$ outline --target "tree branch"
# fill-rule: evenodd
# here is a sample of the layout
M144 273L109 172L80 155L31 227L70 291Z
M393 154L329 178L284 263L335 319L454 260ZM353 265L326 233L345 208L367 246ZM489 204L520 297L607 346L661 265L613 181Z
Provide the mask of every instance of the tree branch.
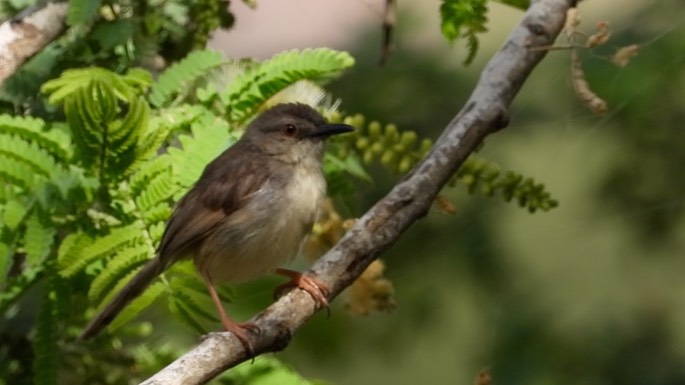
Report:
M474 91L462 109L449 124L425 159L419 164L381 200L367 212L339 242L314 265L310 272L331 289L330 298L334 297L355 280L377 256L393 244L405 230L427 213L435 197L449 179L486 136L508 125L508 108L529 74L545 55L545 51L530 51L529 46L551 45L561 31L567 9L576 3L572 0L539 0L533 2L521 22L512 32L501 49L486 66ZM199 345L143 383L147 385L158 384L202 384L227 369L249 359L240 342L229 333L213 333ZM251 341L257 354L282 350L287 346L294 332L316 312L314 300L302 290L292 290L252 320L261 328L260 336L252 335Z
M0 86L26 61L58 36L64 28L69 3L64 3L49 3L42 8L35 10L31 9L27 14L21 13L17 16L0 24Z

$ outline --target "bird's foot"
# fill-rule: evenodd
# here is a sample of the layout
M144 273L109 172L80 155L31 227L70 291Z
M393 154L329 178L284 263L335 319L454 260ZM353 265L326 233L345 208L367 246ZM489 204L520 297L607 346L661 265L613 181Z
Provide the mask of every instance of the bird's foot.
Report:
M318 307L324 308L328 309L328 303L327 296L329 291L326 285L322 282L316 279L295 271L278 268L275 273L291 278L291 280L284 284L278 286L275 290L274 295L276 298L280 297L285 290L293 287L297 287L305 291L312 296Z
M237 323L227 317L226 318L222 317L221 321L223 326L226 331L232 333L241 343L245 349L249 357L255 358L255 351L253 347L249 337L248 332L250 332L257 335L261 334L260 328L254 323L249 322L245 323Z

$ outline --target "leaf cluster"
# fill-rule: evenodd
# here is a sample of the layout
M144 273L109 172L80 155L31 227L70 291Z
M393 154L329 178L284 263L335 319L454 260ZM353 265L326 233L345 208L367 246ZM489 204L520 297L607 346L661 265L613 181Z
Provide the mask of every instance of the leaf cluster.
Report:
M441 29L443 35L451 44L460 39L465 41L467 49L467 56L464 62L465 66L471 64L476 56L479 46L478 34L488 31L486 25L488 21L487 16L488 9L486 4L488 0L442 0L440 5ZM498 0L498 2L520 9L526 9L529 5L529 0Z
M306 80L320 84L331 79L353 63L349 54L325 49L287 52L262 63L253 63L237 77L217 80L217 73L238 65L213 51L198 51L162 73L154 83L150 71L135 67L122 74L97 67L67 70L59 77L43 84L41 89L48 102L63 114L64 119L50 122L37 118L0 115L0 174L6 182L0 188L0 264L3 279L0 310L20 306L24 297L35 284L44 281L42 302L35 327L33 377L39 383L54 383L61 367L76 364L72 357L60 355L60 345L73 343L78 330L91 313L69 313L69 309L86 304L94 311L102 307L154 255L174 203L198 178L206 164L235 141L246 122L267 105L270 98L296 83ZM206 289L190 263L179 263L153 284L118 316L110 330L120 328L157 300L163 300L171 313L195 333L205 333L216 321ZM223 289L219 294L224 301L231 301L231 291ZM240 118L241 122L228 122L227 111ZM202 99L197 95L208 96L207 89L214 89L214 97Z
M367 123L363 115L357 114L344 117L342 121L355 127L356 131L352 134L336 138L335 157L339 165L351 174L367 179L368 177L363 171L362 164L367 165L377 163L394 172L402 174L407 172L426 155L433 145L433 141L428 138L420 139L415 131L401 130L394 124L383 125L377 121ZM463 185L469 194L481 194L485 196L498 195L507 202L513 200L532 213L538 210L547 211L557 206L558 202L553 198L543 185L514 171L501 172L500 167L493 162L471 155L449 181L448 186ZM339 115L334 119L342 119Z
M212 33L219 28L230 29L235 21L227 0L145 0L139 1L69 0L69 5L65 33L36 55L0 87L0 112L22 113L28 111L33 115L50 118L55 109L40 96L39 89L44 82L57 76L67 69L94 65L118 72L124 72L131 67L142 67L156 74L169 63L182 59L193 50L203 49ZM41 0L2 1L3 13L9 17L17 15L20 11L43 6Z

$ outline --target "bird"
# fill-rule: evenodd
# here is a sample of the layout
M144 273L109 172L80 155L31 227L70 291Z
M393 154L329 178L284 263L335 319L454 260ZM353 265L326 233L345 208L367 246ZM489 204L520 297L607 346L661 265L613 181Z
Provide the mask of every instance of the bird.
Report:
M229 317L223 307L215 287L216 283L238 283L252 280L270 273L285 275L290 278L289 284L303 289L310 294L319 306L328 306L326 285L309 276L282 267L300 252L319 214L326 195L326 183L322 169L325 141L328 137L353 131L354 127L344 124L330 124L312 107L299 103L285 103L276 105L262 113L250 123L239 140L208 164L195 184L179 201L167 223L155 256L144 266L85 328L78 339L85 340L93 337L113 321L117 314L175 262L191 258L205 283L225 330L234 334L248 351L252 352L248 331L259 332L258 326L251 323L238 323Z

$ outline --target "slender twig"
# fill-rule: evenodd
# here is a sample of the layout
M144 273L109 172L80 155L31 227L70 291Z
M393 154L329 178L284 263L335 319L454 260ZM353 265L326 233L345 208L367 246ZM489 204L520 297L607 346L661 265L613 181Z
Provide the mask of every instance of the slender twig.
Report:
M503 46L484 69L472 94L462 109L448 125L426 158L419 164L383 198L358 220L337 245L322 257L309 272L331 289L329 298L333 298L356 279L375 258L394 243L406 229L426 214L438 193L471 152L475 150L486 136L508 125L508 107L528 76L547 53L531 51L527 47L552 44L562 28L566 11L575 0L539 0L533 2L521 22L512 32ZM143 383L147 385L158 384L203 384L223 371L249 359L240 341L229 333L215 333L206 338L201 344ZM250 337L256 354L282 350L287 346L292 336L316 311L314 300L302 290L292 290L252 320L261 330L261 334Z
M384 10L382 26L382 30L383 36L381 46L381 54L379 62L381 66L386 63L394 48L393 43L393 32L396 21L396 0L386 0Z

